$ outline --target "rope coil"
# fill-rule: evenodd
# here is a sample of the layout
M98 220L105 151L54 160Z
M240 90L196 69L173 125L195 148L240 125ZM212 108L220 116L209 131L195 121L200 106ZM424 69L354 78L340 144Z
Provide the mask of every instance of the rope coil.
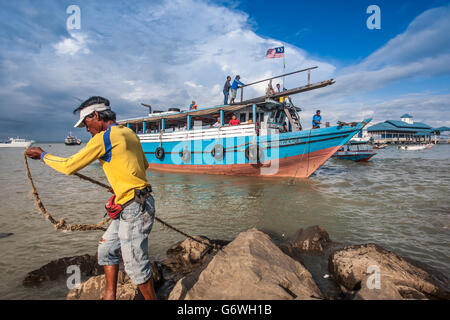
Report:
M52 217L52 216L45 207L41 200L33 181L28 163L27 157L24 151L24 160L26 172L32 188L32 193L34 197L36 205L40 210L46 219L51 222L55 226L55 230L72 231L88 231L99 230L106 231L105 225L112 220L109 218L105 219L96 224L66 224L65 218L62 218L58 221ZM215 244L212 245L199 240L180 230L172 226L166 222L155 216L155 220L159 222L164 226L176 232L177 232L190 239L201 244L205 245L211 249L221 249L221 245ZM96 180L86 176L79 173L73 173L78 177L83 180L88 181L92 183L102 187L106 189L112 193L113 191L111 187Z

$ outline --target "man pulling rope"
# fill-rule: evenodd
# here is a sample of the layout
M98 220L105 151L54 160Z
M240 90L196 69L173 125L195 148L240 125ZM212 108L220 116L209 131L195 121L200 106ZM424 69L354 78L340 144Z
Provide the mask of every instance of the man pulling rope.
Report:
M106 208L112 222L102 237L98 247L98 263L104 266L106 283L104 299L115 299L120 256L121 250L126 273L141 292L145 299L156 299L151 276L150 263L148 253L148 237L152 228L155 215L155 209L154 200L151 194L151 187L146 178L146 171L148 164L138 137L131 129L117 124L115 113L111 110L109 100L99 96L89 98L80 105L73 113L80 112L80 118L74 127L85 127L92 137L85 147L75 154L68 158L58 157L47 153L38 147L34 147L26 149L26 155L33 159L40 159L46 164L56 170L68 175L73 174L98 159L113 190L114 194L107 203Z

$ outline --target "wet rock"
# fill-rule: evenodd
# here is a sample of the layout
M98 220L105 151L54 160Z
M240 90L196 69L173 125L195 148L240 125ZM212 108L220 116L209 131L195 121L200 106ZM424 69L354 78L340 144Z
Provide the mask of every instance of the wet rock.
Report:
M217 240L211 240L203 236L194 236L194 238L202 242L200 243L189 238L181 242L176 243L168 249L166 253L167 257L161 262L166 266L174 273L185 274L191 272L203 264L208 254L213 253L214 249L209 246L219 245L221 246L228 243L227 241Z
M375 244L364 244L362 245L355 245L346 247L333 253L329 258L329 269L337 283L341 285L347 290L355 293L355 299L450 299L450 286L449 279L444 275L438 271L417 261L402 257Z
M78 289L75 288L70 290L66 298L68 300L101 300L105 292L105 278L104 274L99 276L91 277L87 281L82 283ZM121 300L133 300L137 298L140 294L137 288L130 279L123 271L119 271L116 295L116 299Z
M105 292L105 279L104 274L90 278L81 284L79 288L71 289L67 295L66 300L101 300ZM143 297L138 289L124 271L120 270L118 276L116 299L121 300L141 300ZM159 262L152 262L150 266L152 273L152 277L155 291L159 299L162 299L158 293L159 289L164 285L164 281L162 267Z
M52 261L40 268L31 272L26 275L23 281L23 285L30 286L37 285L45 281L51 280L55 280L61 277L67 277L67 268L72 265L76 265L79 266L81 273L87 276L95 276L103 273L103 268L97 262L97 257L89 254L84 255L71 257L66 257Z
M5 238L9 236L13 235L13 233L0 233L0 239L3 238Z
M252 229L241 233L229 244L203 265L201 269L198 269L187 277L179 280L170 295L169 299L294 299L311 299L315 297L321 297L321 293L308 270L304 268L302 264L292 259L286 255L270 240L269 236L255 229Z
M304 229L300 229L291 237L285 242L280 245L280 249L284 252L289 255L294 255L297 250L304 252L310 252L319 253L324 251L332 242L326 230L319 226L315 225Z

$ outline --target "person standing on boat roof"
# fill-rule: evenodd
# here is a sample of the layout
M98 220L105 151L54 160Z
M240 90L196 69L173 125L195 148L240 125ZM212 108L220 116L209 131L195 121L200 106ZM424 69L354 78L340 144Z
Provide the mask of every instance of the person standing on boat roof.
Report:
M224 98L224 105L227 105L228 103L229 92L231 87L231 82L230 84L231 78L230 76L227 76L226 82L225 82L223 90Z
M268 84L268 87L266 89L266 96L270 96L274 94L275 94L275 92L272 85L272 80L270 80Z
M280 84L278 83L276 84L277 92L280 93L281 91Z
M317 110L315 115L313 116L312 123L312 127L313 129L320 128L321 120L320 110Z
M195 101L192 101L192 102L189 107L189 110L197 110L197 105Z
M39 159L52 168L67 175L73 174L98 159L114 193L105 207L112 220L108 228L100 240L98 248L98 263L104 266L106 285L104 299L115 299L119 267L119 263L122 256L126 272L133 282L139 289L145 299L156 299L152 281L148 249L148 237L152 228L155 214L154 200L151 194L151 187L146 178L146 170L149 165L144 154L138 137L131 129L116 123L116 114L111 110L109 100L98 96L87 99L73 113L80 112L80 118L75 127L85 127L92 137L84 148L67 159L49 154L38 147L26 148L26 155L33 159Z
M234 101L236 97L237 93L237 90L240 84L242 86L245 84L240 81L240 77L241 76L237 75L236 76L231 87L231 97L230 104L234 103Z

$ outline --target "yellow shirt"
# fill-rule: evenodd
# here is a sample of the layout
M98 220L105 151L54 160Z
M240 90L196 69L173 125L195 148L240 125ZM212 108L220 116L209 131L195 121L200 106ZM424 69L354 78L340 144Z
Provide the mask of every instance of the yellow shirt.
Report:
M124 204L134 198L134 189L141 189L149 185L146 178L146 171L148 164L138 137L132 130L121 125L113 124L108 129L97 134L88 142L86 146L74 155L68 158L59 157L49 154L45 154L41 156L43 160L47 165L60 172L69 175L85 167L97 159L99 159L100 163L111 186L116 196L115 202L119 204Z

